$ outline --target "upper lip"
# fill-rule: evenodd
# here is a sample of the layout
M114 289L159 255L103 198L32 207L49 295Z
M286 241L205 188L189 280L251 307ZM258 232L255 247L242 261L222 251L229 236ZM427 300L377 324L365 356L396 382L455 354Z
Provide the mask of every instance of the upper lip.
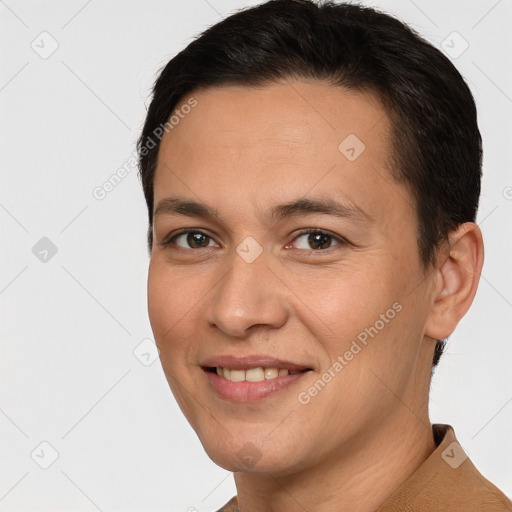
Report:
M218 367L241 370L260 367L265 368L270 368L287 369L290 371L298 371L311 369L311 366L306 364L301 364L275 358L270 356L254 355L242 356L222 355L205 359L200 366L207 368Z

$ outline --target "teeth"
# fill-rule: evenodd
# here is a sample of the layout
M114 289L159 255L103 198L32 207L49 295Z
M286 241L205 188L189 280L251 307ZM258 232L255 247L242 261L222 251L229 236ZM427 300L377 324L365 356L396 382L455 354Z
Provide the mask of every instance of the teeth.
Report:
M263 368L259 367L258 368L254 368L250 369L245 372L245 380L252 382L260 382L264 380L265 380L265 376Z
M294 375L301 372L299 371L289 371L288 369L268 368L257 367L246 370L240 370L217 367L216 372L218 375L234 382L240 382L244 381L255 382L259 382L276 378L279 376L283 376Z
M265 379L269 379L276 378L278 375L278 369L276 368L266 368L264 373Z
M230 373L230 380L234 382L241 382L245 380L246 380L246 374L245 370L231 370Z

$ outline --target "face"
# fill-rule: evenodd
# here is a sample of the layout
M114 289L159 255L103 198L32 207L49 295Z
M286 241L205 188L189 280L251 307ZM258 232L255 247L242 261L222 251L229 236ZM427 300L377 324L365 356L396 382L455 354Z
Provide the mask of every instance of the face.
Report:
M401 424L412 414L403 404L420 402L425 390L418 390L418 361L431 300L431 285L420 262L417 243L417 221L411 193L390 178L390 121L377 100L370 94L349 91L321 83L283 82L256 88L226 86L194 92L197 103L162 139L154 184L154 240L148 283L149 316L165 374L179 405L211 458L227 470L291 474L327 460L355 453L383 425Z

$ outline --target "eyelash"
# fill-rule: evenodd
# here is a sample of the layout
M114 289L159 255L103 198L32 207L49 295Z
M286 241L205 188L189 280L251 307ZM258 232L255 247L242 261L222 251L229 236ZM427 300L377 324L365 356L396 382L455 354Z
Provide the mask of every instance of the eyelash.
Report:
M346 246L350 244L345 238L322 229L316 228L308 228L306 229L300 230L291 243L295 242L299 237L310 234L319 234L330 237L334 241L338 243L334 246L331 246L326 249L308 249L312 252L325 252L334 247L341 246ZM184 229L175 234L171 237L166 239L158 245L165 247L170 247L177 238L183 235L194 233L198 233L207 237L211 240L215 239L200 229ZM178 250L185 250L194 251L199 250L194 248L184 248L178 246ZM298 249L302 251L307 251L307 249ZM199 248L201 249L205 249L209 247Z

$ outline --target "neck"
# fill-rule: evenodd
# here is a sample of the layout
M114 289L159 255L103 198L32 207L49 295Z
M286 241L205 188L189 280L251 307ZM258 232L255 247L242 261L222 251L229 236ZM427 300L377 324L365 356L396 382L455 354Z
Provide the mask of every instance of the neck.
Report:
M341 512L375 512L416 470L431 454L436 448L428 416L420 421L418 417L409 413L400 426L387 425L372 434L372 438L364 442L362 449L346 457L336 453L328 460L299 473L278 477L269 473L260 474L248 473L234 473L239 507L240 512L275 512L285 510L303 510L328 512L332 511Z
M306 510L310 512L354 512L375 512L419 467L433 452L436 447L428 413L428 392L418 395L416 389L426 390L430 381L433 343L424 343L421 348L423 354L418 360L423 361L394 413L389 415L385 421L378 421L368 426L344 447L334 450L329 458L300 472L280 477L269 473L234 473L239 510L243 512L276 512L284 510ZM415 404L412 410L404 404Z

